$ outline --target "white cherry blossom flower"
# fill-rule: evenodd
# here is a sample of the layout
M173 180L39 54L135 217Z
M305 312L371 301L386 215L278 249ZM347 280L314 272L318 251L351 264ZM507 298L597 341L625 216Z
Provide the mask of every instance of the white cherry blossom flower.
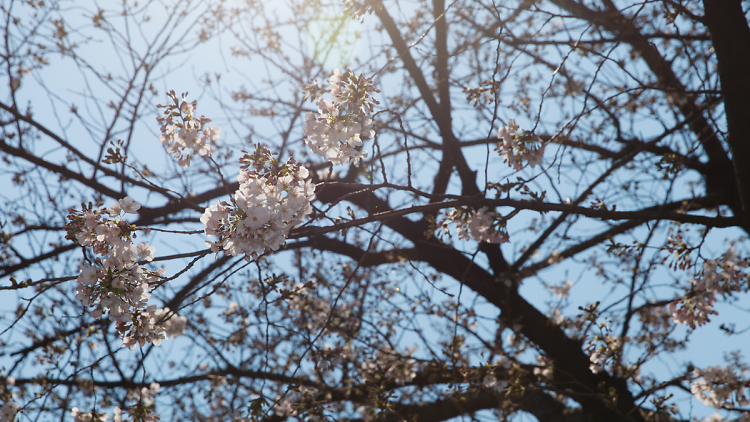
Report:
M113 410L113 422L123 422L122 410L118 407L115 407Z
M124 198L119 200L119 204L122 209L125 213L136 214L141 207L141 205L133 200L131 197L127 196Z
M116 201L110 205L110 206L108 210L110 215L110 216L115 217L119 215L122 211L122 208L120 203Z
M137 253L140 259L149 262L153 260L155 251L155 247L150 246L148 242L142 242L137 245Z
M0 411L0 422L9 422L13 421L20 408L20 405L14 401L10 400L5 402Z
M485 388L490 388L496 385L497 384L497 380L494 375L488 375L486 376L485 376L482 383Z

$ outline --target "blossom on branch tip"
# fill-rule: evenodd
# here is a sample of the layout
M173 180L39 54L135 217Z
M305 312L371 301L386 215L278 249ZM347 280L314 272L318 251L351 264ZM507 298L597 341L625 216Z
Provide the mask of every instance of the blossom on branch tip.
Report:
M154 259L155 248L145 241L137 245L133 243L136 228L125 221L121 213L136 213L141 206L131 198L126 197L106 208L96 209L90 204L79 211L72 209L68 217L70 221L66 226L67 238L84 247L90 247L97 256L92 263L82 265L77 279L76 298L85 306L91 308L92 317L100 318L106 311L109 319L115 321L118 330L123 337L123 346L133 348L137 344L143 345L148 342L159 346L160 341L167 338L166 328L156 323L167 312L148 305L151 288L167 270L147 270L137 263L138 258L149 263ZM180 318L173 318L176 324L180 323ZM172 329L173 334L181 329ZM181 331L185 332L183 322Z
M119 204L121 209L126 213L137 214L137 212L141 207L141 205L133 200L131 197L127 196L124 198L119 200Z
M197 102L187 102L185 93L179 100L173 90L167 93L173 104L161 105L156 106L165 109L164 114L156 119L161 125L161 134L159 138L161 144L167 146L167 152L174 155L181 167L189 167L192 155L211 156L215 152L212 145L220 140L220 126L208 126L211 120L203 116L197 118L193 116Z
M242 168L238 176L239 188L235 193L231 203L220 202L206 208L200 220L204 225L204 231L210 237L219 237L217 241L208 243L214 253L224 250L232 256L246 255L247 259L256 259L258 255L271 251L276 251L284 244L291 229L302 223L305 216L312 212L311 204L315 197L315 187L309 178L310 174L306 168L291 158L285 163L279 163L267 149L258 145L253 154L247 153L240 159Z
M621 337L608 334L604 334L595 336L589 341L585 349L589 356L590 364L589 368L591 372L595 374L604 371L617 373L623 369L623 368L616 364L621 356L624 345L632 341L630 336ZM603 327L608 330L606 326Z
M691 393L699 400L706 405L719 409L726 406L731 407L747 407L750 402L749 396L747 395L748 381L740 378L737 374L734 367L730 366L725 368L718 366L714 366L703 369L693 369L693 375L695 379L690 385Z
M358 167L361 160L367 157L367 152L362 150L363 140L375 137L371 116L373 105L379 103L371 97L371 93L379 92L373 85L372 80L361 75L357 76L350 70L342 71L335 69L329 81L332 100L318 98L316 104L318 105L317 116L312 112L308 112L305 117L306 122L303 128L306 143L313 151L333 164L345 164L350 162ZM313 97L320 89L315 83L308 86L306 96Z
M538 136L530 132L524 131L519 134L519 127L514 120L510 120L509 125L501 127L498 131L498 138L500 141L495 148L503 157L505 162L516 170L522 170L524 160L533 168L537 165L541 165L543 158L545 146Z
M706 260L698 277L691 279L691 286L684 296L675 300L668 305L673 321L678 324L686 324L692 328L703 325L710 321L710 315L719 315L713 308L718 295L727 295L737 292L750 290L749 277L742 270L748 267L748 259L737 257L734 248L730 248L717 260Z
M436 223L436 234L440 235L442 233L438 229L442 229L443 233L448 233L448 224L452 223L456 224L455 231L458 235L459 239L466 240L475 240L479 242L483 242L500 244L509 242L509 237L506 228L506 221L504 217L495 211L490 211L489 207L483 207L478 210L474 210L467 207L454 208L450 213L439 213L444 218Z

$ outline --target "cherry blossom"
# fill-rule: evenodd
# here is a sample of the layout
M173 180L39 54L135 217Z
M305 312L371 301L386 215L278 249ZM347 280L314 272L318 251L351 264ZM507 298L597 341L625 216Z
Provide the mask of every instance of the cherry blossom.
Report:
M165 324L160 323L168 310L157 309L154 305L148 305L153 284L160 280L166 269L148 270L140 266L138 259L148 262L153 261L155 249L146 242L134 244L137 228L126 221L121 213L136 213L141 206L128 196L106 208L96 209L90 204L79 211L72 209L68 217L70 221L66 226L67 238L84 247L90 247L98 257L92 262L82 264L77 280L76 299L92 310L92 316L99 319L106 311L109 319L117 322L116 327L123 337L123 347L133 348L138 344L152 343L158 346L162 340L168 338ZM176 335L184 331L184 322L179 318L171 318L170 333Z
M20 405L14 401L11 400L4 403L0 411L0 422L12 422L14 419L19 409L20 409Z
M152 383L149 388L143 388L137 393L140 394L139 399L141 403L133 407L129 410L134 419L143 422L154 422L159 420L158 415L154 414L151 409L154 404L154 400L151 394L158 393L159 387L159 383ZM109 420L109 415L106 413L99 413L92 411L88 412L84 412L77 407L73 407L70 414L73 418L74 422L105 422ZM122 422L126 419L123 414L123 410L118 407L114 407L112 422ZM1 418L0 422L5 422ZM135 397L129 397L131 400Z
M406 357L394 350L387 344L382 350L378 350L373 358L364 360L361 364L362 376L365 381L385 379L393 380L397 385L403 385L415 378L417 368L415 359L410 358L416 350L416 347L406 348Z
M486 388L490 388L496 385L497 384L497 380L495 376L493 375L488 375L483 378L482 385Z
M728 420L717 413L714 413L708 417L701 420L701 422L724 422ZM733 422L750 422L750 412L744 412Z
M589 369L595 374L604 371L608 371L617 373L625 370L617 363L623 352L624 345L633 339L629 336L621 337L608 334L609 328L606 323L600 323L600 327L605 332L600 335L595 336L588 341L586 348L591 363Z
M691 393L699 400L708 406L711 406L718 409L726 406L731 407L747 407L750 402L747 393L747 380L743 380L738 376L734 367L731 365L725 368L718 366L714 366L703 369L693 369L693 375L696 379L690 384Z
M747 259L737 257L734 247L730 247L718 260L706 260L703 265L702 270L697 277L690 280L690 288L685 295L670 303L668 307L674 322L678 324L687 324L692 328L703 325L710 321L710 316L719 314L713 308L718 295L729 295L736 292L749 290L748 275L741 271L749 266Z
M537 165L541 165L543 158L545 146L539 137L529 132L518 133L519 127L514 120L510 120L509 125L501 127L498 131L498 138L501 142L497 144L495 150L501 153L505 162L516 170L522 170L524 160L533 168Z
M550 288L556 297L563 299L568 298L569 292L573 285L573 281L566 281L560 286L551 286Z
M533 373L537 376L547 380L552 380L554 371L553 367L550 360L544 356L538 354L537 360L538 367L534 367Z
M244 255L249 259L256 259L259 255L269 251L276 251L285 243L291 229L302 223L305 216L312 212L311 204L315 196L315 187L309 178L310 174L306 168L291 158L285 163L280 164L266 148L259 145L253 154L246 153L240 160L242 168L238 176L239 188L235 193L231 203L220 202L206 208L200 220L204 225L204 232L210 237L219 237L217 241L208 243L214 252L225 251L233 256Z
M138 209L140 209L141 205L133 200L131 197L127 196L124 198L119 200L119 205L122 210L126 213L137 214Z
M148 242L143 242L138 244L136 248L138 256L141 259L148 262L153 261L155 249L152 245L151 247Z
M442 228L443 233L448 233L448 224L452 223L456 224L455 231L458 235L459 239L501 244L509 241L504 218L498 213L494 211L490 211L488 207L483 207L478 210L470 209L466 207L454 209L447 214L441 213L442 219L437 224L436 229ZM441 232L435 232L439 235Z
M187 324L187 317L170 313L170 308L156 309L156 317L158 321L160 321L168 337L175 338L184 335Z
M360 161L367 157L367 152L362 150L363 140L374 138L373 121L370 115L376 101L371 97L371 93L379 92L373 85L371 80L361 75L357 77L351 70L341 71L336 68L329 80L331 100L318 98L316 103L318 107L317 116L312 112L308 112L305 117L306 121L303 130L306 145L314 152L334 164L344 164L352 162L355 166L359 166ZM308 96L313 96L312 92L318 92L319 88L315 82L314 87L308 87Z
M106 422L110 416L107 414L99 414L95 412L83 412L77 407L73 407L71 410L71 415L75 422L91 422L95 421L102 422Z
M209 156L213 155L215 151L212 145L219 141L221 128L217 126L208 126L211 120L203 116L196 118L193 114L196 107L196 101L188 102L186 98L188 94L183 94L179 100L173 90L167 93L173 104L157 105L157 107L164 108L164 116L157 117L157 121L161 124L159 140L167 148L167 152L174 155L180 166L189 167L192 155Z

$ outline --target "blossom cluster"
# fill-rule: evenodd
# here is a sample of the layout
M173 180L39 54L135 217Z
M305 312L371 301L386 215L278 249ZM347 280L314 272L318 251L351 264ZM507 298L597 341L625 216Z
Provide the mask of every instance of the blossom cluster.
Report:
M702 422L724 422L727 420L716 412L710 416L700 421ZM743 412L738 419L733 422L750 422L750 412Z
M359 374L357 378L363 384L394 383L398 385L406 385L416 378L420 366L413 356L417 349L416 346L406 348L405 352L399 352L390 345L386 344L369 357L364 355L364 350L356 348L347 342L335 345L326 342L325 347L317 352L317 359L316 368L321 382L333 382L332 371L344 363L359 361ZM355 366L351 369L356 371Z
M291 229L301 224L305 216L312 212L311 204L315 197L315 187L309 178L309 171L291 157L285 164L276 160L267 148L258 145L253 154L246 153L240 160L241 168L238 178L239 186L231 203L221 201L205 209L201 219L206 234L211 237L215 236L219 239L214 242L207 242L215 253L224 250L233 256L244 254L249 258L256 259L258 255L268 251L275 251L284 244Z
M371 93L380 92L374 86L372 80L361 75L357 77L350 69L343 72L336 68L329 80L331 100L318 98L316 103L318 107L317 116L312 112L306 113L306 122L303 128L306 143L313 151L333 164L345 164L351 162L358 167L360 160L367 157L367 152L362 150L363 140L375 137L371 115L374 104L379 103L371 97ZM307 95L314 98L319 95L320 89L316 82L306 87Z
M509 241L509 236L506 229L506 220L502 215L495 211L490 211L488 207L483 207L477 210L466 207L452 209L448 214L440 213L443 219L436 221L436 233L440 234L437 230L442 229L442 233L449 233L448 224L456 223L455 231L458 235L459 239L466 240L475 240L479 242L484 242L501 244Z
M417 367L415 359L411 358L417 347L406 348L406 356L397 353L390 345L386 345L382 350L378 350L373 359L364 360L361 364L362 376L365 382L370 381L378 381L382 379L391 380L399 385L404 385L416 377L416 373Z
M541 165L544 153L544 144L538 136L530 132L524 131L519 133L519 127L514 120L510 120L509 125L501 127L498 132L498 138L501 142L496 145L495 150L501 154L506 162L516 170L522 170L524 160L533 168L537 165Z
M71 209L68 217L70 221L66 226L66 238L93 251L97 256L94 260L82 265L77 281L76 299L92 309L92 317L99 318L106 311L110 320L116 321L118 331L123 335L123 345L132 349L137 344L153 343L158 346L162 339L167 339L167 331L174 336L182 333L186 319L174 317L162 322L168 316L168 310L149 305L151 286L164 274L165 269L153 271L141 267L138 261L149 262L153 260L155 248L147 242L134 243L137 228L126 221L123 214L136 214L141 205L128 197L112 203L110 207L97 209L91 204L83 204L82 210Z
M565 281L562 285L558 286L547 286L553 292L555 296L561 299L564 299L568 297L570 290L573 286L574 283L571 281Z
M126 410L130 413L134 420L145 422L155 422L161 419L153 411L155 400L153 396L159 392L160 386L158 383L152 382L148 388L144 387L139 390L130 391L125 399L132 400L137 400L139 403ZM105 422L109 420L109 415L105 413L98 413L94 411L86 412L81 411L78 407L72 407L71 412L74 422ZM124 418L123 414L123 410L118 407L114 407L113 412L113 422L123 422Z
M732 407L747 407L750 402L746 393L748 382L740 378L736 373L733 366L724 368L719 366L714 366L703 369L694 368L693 373L695 379L691 384L691 393L699 400L706 405L719 409L725 406Z
M591 363L589 369L595 374L602 371L607 371L609 365L618 362L622 352L623 344L631 341L632 337L626 336L624 338L617 336L612 336L608 334L600 336L596 336L588 342L586 349ZM618 367L612 366L609 370L613 370L613 372L617 372L623 369Z
M103 414L99 414L93 411L91 412L83 412L77 407L73 407L71 411L71 415L73 418L74 422L92 422L96 421L105 422L109 419L109 415L105 413ZM118 407L114 407L114 413L113 422L122 422L122 413Z
M713 308L717 294L726 295L741 291L747 291L750 286L748 282L748 275L741 271L748 266L748 261L737 256L733 247L728 249L719 260L705 260L700 276L691 280L691 288L686 295L670 303L668 307L674 322L678 324L686 324L693 328L703 325L710 321L710 315L718 314Z
M554 367L551 360L548 357L541 355L536 356L537 362L537 366L533 370L534 375L539 377L544 380L552 380L554 375Z
M139 343L142 347L147 341L159 346L162 339L174 338L184 334L187 323L187 317L183 316L179 316L171 313L169 308L157 308L153 304L144 309L137 310L131 318L132 322L128 325L118 321L118 329L122 332L128 329L131 330L123 338L123 347L127 347L133 350Z
M499 380L497 376L499 370L501 373L507 373L513 369L514 362L502 355L496 355L493 359L492 363L488 363L489 374L485 375L482 379L482 387L489 389L493 389L498 392L501 392L507 388L509 384L508 379L510 377L501 376Z
M202 116L197 118L193 115L197 102L188 102L186 98L187 94L183 94L182 99L178 99L174 91L166 93L174 103L156 106L165 109L163 115L156 118L161 125L161 134L159 138L161 144L167 146L167 152L174 155L180 166L189 167L192 155L211 156L214 152L212 144L220 139L220 127L206 125L212 121Z

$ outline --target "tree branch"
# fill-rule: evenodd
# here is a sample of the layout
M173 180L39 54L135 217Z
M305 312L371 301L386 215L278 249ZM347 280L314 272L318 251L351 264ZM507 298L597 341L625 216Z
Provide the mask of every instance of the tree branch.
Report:
M747 69L750 69L750 31L740 0L704 0L705 16L704 20L709 29L718 62L718 68L729 134L728 139L732 154L732 160L740 197L744 212L750 210L750 153L750 96L750 80L747 76Z

